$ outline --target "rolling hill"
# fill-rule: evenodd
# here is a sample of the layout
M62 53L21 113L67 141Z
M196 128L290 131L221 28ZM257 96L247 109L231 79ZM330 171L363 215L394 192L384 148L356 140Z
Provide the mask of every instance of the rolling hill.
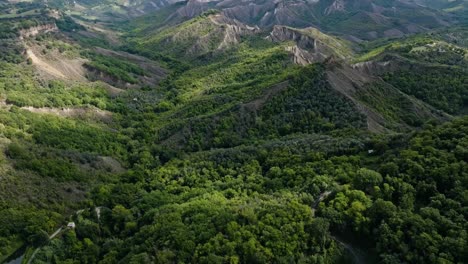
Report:
M464 23L463 2L426 1L304 0L210 0L66 1L1 2L0 17L0 233L0 262L13 263L446 263L465 263L468 259L467 209L468 89L468 31ZM75 228L61 228L74 221Z

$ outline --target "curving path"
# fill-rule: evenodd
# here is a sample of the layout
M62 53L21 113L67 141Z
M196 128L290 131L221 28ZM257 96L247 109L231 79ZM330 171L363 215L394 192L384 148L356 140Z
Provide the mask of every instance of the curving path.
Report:
M369 263L359 250L358 250L355 248L350 244L345 242L337 237L331 236L332 238L333 239L344 247L351 255L353 259L353 263L358 264L367 264Z
M35 256L41 248L42 247L39 247L35 249L35 250L29 259L27 263L27 264L31 264L35 257ZM54 233L49 236L49 239L52 239L56 237L63 229L63 227L61 227L57 229Z

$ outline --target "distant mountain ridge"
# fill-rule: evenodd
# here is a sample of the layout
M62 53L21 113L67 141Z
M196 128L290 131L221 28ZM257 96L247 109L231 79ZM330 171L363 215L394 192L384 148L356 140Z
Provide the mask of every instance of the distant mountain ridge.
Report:
M278 0L274 1L256 0L237 1L229 0L188 0L186 4L177 10L177 16L192 18L210 9L217 9L222 11L226 16L240 21L249 25L254 25L265 28L282 25L300 28L315 27L328 32L333 32L357 39L375 39L381 37L400 37L404 35L421 32L441 26L448 26L453 22L451 16L433 9L424 7L413 1L392 0L388 1L346 0L296 0L290 1Z
M448 9L453 7L462 10L466 4L462 1L456 5L439 1L432 6L425 1L415 0L380 0L376 1L362 0L278 0L271 1L263 0L245 0L241 1L225 0L139 0L132 1L112 0L100 2L85 0L79 0L75 6L83 10L83 6L88 9L83 12L91 18L98 17L109 21L126 19L140 16L164 9L171 9L169 18L178 22L195 17L211 9L219 10L228 18L235 19L250 26L257 26L261 28L271 28L276 25L281 25L299 28L314 27L326 32L341 35L356 41L377 39L383 37L400 37L410 34L424 32L430 29L452 25L460 19Z

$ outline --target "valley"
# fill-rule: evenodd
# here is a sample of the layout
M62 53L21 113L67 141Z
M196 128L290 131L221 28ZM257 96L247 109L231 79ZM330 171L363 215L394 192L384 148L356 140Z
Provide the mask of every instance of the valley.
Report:
M275 0L214 0L62 1L0 1L0 235L0 263L22 256L18 263L464 263L468 261L468 190L468 28L465 1ZM63 228L70 220L77 224L75 228Z

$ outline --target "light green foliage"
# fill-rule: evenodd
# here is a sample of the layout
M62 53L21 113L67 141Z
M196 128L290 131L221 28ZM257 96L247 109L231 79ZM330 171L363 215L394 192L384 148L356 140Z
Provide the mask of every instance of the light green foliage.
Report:
M432 65L438 65L442 64L460 66L466 66L468 61L468 52L464 43L463 37L458 37L457 34L466 34L467 28L460 28L452 32L445 30L440 30L429 33L410 36L397 41L387 40L378 40L366 43L362 45L365 52L356 58L356 61L365 61L378 59L385 55L392 54L396 54L415 62L423 62Z
M137 39L136 46L135 48L141 50L147 50L151 49L151 52L158 53L167 56L173 56L181 55L187 58L191 56L201 55L214 50L218 47L223 39L224 33L223 29L212 22L208 17L202 16L195 19L190 20L177 26L174 28L168 28L154 34L143 36Z
M103 85L98 83L94 84L78 83L71 84L58 80L50 81L45 85L37 80L34 75L32 66L16 65L10 63L0 62L0 92L7 103L13 104L17 106L50 107L60 107L75 106L92 105L102 109L106 109L109 102L109 97Z
M131 84L135 84L138 82L137 77L144 77L146 73L142 68L132 63L122 60L107 56L105 56L93 53L90 53L85 55L92 60L84 65L93 70L96 70L100 73L104 73L109 75L113 78L124 81Z
M13 46L0 60L0 91L5 102L0 110L0 259L22 244L42 246L33 262L74 263L348 263L355 257L340 240L351 241L352 246L365 249L364 261L388 263L464 263L468 259L467 208L467 118L463 117L441 124L425 121L436 116L427 105L410 96L414 95L442 110L458 113L463 111L463 97L438 104L434 98L463 91L463 70L454 72L453 88L443 86L447 71L431 77L402 72L384 75L384 81L356 86L356 94L347 94L334 90L327 77L335 65L329 61L302 67L294 65L283 44L272 44L259 35L240 38L240 43L226 49L217 50L222 33L210 20L211 12L191 20L163 29L151 28L146 17L127 27L142 25L124 38L131 44L121 48L140 53L169 67L170 74L159 86L123 91L111 98L102 84L41 79ZM144 70L136 65L113 57L98 55L78 45L70 45L53 38L38 36L34 42L50 44L51 49L62 49L70 55L88 54L89 65L126 82L145 76ZM403 57L417 67L435 67L439 64L461 65L458 48L445 57L433 58L437 51L425 49L426 40L404 41L367 56L377 58L387 52ZM20 107L84 107L89 105L110 111L107 122L34 113ZM366 118L359 109L364 105L382 115L397 132L376 134L367 131ZM65 231L50 241L45 238L66 220L75 221L77 229ZM62 30L74 37L73 29L82 30L68 18L58 22ZM194 53L190 53L200 35L209 40ZM346 14L347 21L369 24L366 18ZM88 36L83 43L93 45L101 40ZM423 85L424 94L415 91L413 82ZM410 131L410 126L422 126L419 131ZM3 29L6 36L16 32Z
M454 68L439 67L427 68L423 71L417 74L413 71L404 70L393 73L384 74L384 80L390 83L397 88L406 93L414 96L424 101L437 108L452 114L463 114L467 113L468 91L468 74L466 70Z
M429 128L419 133L382 142L376 140L367 144L388 144L390 149L380 151L378 159L372 159L359 148L345 157L334 151L322 153L306 150L305 145L259 146L255 148L238 148L195 153L180 159L174 159L162 166L147 170L143 178L133 177L139 174L138 167L120 183L101 186L93 192L93 200L103 207L100 220L101 236L92 240L94 244L103 244L102 259L117 258L129 261L142 258L153 260L193 262L215 261L274 262L290 259L314 263L316 259L334 262L347 256L329 233L350 234L356 238L376 245L375 249L383 262L392 259L399 261L431 262L441 257L454 261L466 259L467 235L465 229L462 181L466 175L465 153L455 150L466 143L466 118L438 127ZM61 256L81 262L84 255L68 253L65 248L54 246ZM321 203L313 214L313 201L327 190L334 192ZM96 221L91 211L78 225ZM85 241L94 235L82 232L78 241ZM454 246L449 248L442 246L446 240ZM407 248L406 254L401 254L401 247ZM160 249L156 254L152 251L154 246ZM373 170L362 167L366 162ZM403 139L407 146L398 146ZM450 213L445 210L448 205L451 209ZM431 254L422 254L430 250Z

